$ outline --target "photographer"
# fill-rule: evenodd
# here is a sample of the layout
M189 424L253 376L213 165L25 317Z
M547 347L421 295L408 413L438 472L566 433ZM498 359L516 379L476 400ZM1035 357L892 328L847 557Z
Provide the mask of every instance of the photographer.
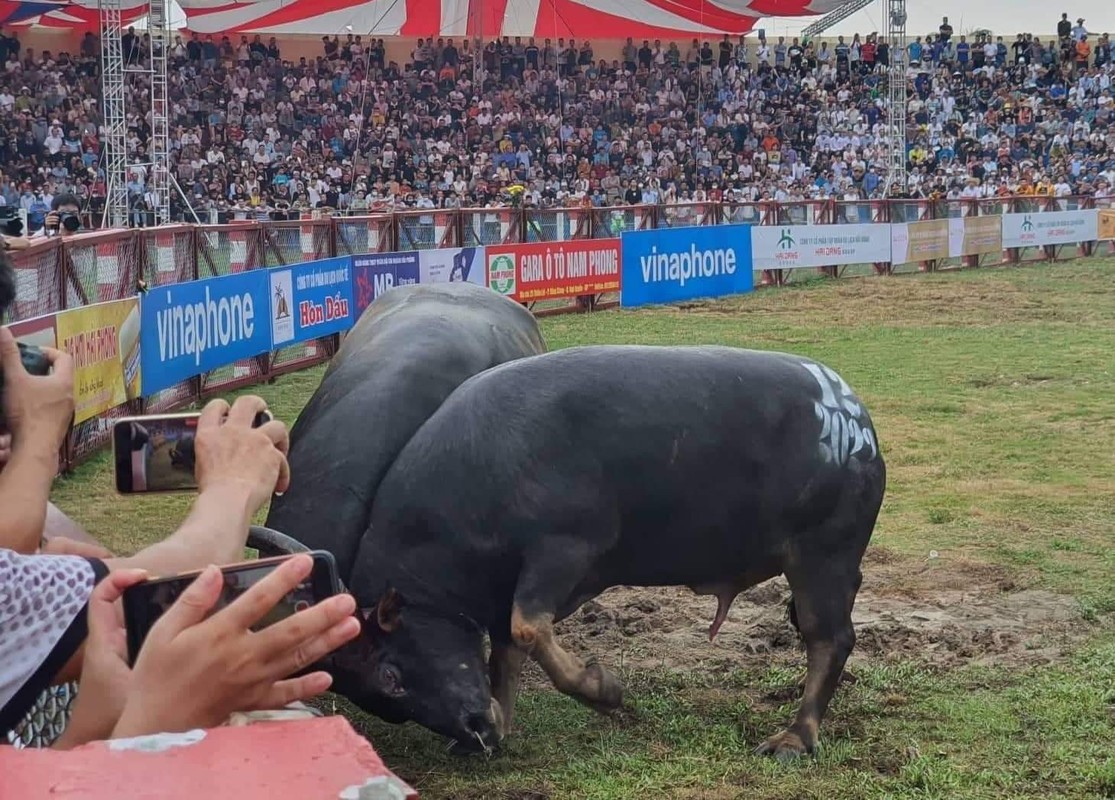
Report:
M70 553L109 556L85 531L46 499L54 476L50 464L57 468L57 451L43 455L37 448L48 447L54 436L27 435L28 446L21 450L20 459L29 462L4 472L13 459L11 426L0 413L0 488L7 484L14 487L8 490L26 500L16 508L9 508L0 520L0 545L24 553L34 552L42 542L44 552L62 554ZM47 367L53 369L54 375L44 381L27 374L22 365L18 349L5 331L0 337L0 376L4 375L3 363L9 363L13 384L0 399L14 408L27 407L40 409L39 422L53 407L66 418L60 424L64 435L72 409L72 369L68 356L47 348L43 353ZM0 318L15 300L15 282L14 273L4 254L0 251ZM21 238L5 238L5 250L30 247L28 239ZM8 217L7 233L17 235L22 226L17 217Z
M51 366L51 374L43 377L29 375L24 368L13 336L7 328L0 328L0 369L4 374L3 420L5 428L0 435L0 501L4 510L0 522L0 546L22 553L33 553L39 546L46 526L50 488L57 473L59 452L73 413L73 360L68 354L49 348L42 349Z
M67 237L80 231L82 226L81 219L81 205L79 200L74 194L59 194L54 197L51 203L51 211L46 215L43 228L31 237L33 239L58 236Z

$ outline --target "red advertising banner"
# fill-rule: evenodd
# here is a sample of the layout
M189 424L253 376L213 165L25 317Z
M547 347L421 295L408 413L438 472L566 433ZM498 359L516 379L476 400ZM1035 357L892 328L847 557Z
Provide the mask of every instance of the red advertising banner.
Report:
M491 289L517 301L524 302L615 292L620 290L620 239L587 240L548 242L486 247L488 284Z

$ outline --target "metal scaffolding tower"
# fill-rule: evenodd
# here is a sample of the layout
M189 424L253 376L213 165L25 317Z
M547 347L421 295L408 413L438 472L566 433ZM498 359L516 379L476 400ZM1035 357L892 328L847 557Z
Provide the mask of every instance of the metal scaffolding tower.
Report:
M170 202L173 180L169 167L169 107L167 64L171 34L169 26L169 0L149 0L148 31L151 44L150 58L144 62L131 58L123 52L122 0L98 0L102 31L101 64L104 117L106 130L105 161L107 196L104 224L113 227L127 227L129 220L128 172L131 167L143 167L147 172L147 188L152 194L156 225L170 223ZM150 123L152 133L146 160L129 163L127 145L127 111L126 90L128 77L139 77L141 85L131 87L143 96L150 92L151 106Z
M167 72L167 64L170 45L172 39L169 20L169 0L150 0L148 22L148 28L151 44L150 77L152 107L151 114L151 126L152 132L149 155L152 164L147 185L153 196L156 225L170 224L170 201L173 178L170 171L169 152L169 102Z
M874 0L849 0L820 19L806 27L802 31L802 37L811 38L816 36L874 2Z
M101 72L105 134L103 148L107 190L104 225L114 227L126 227L128 216L127 167L127 128L125 106L125 69L122 44L121 0L98 0L102 32L101 53Z
M887 76L887 129L888 163L883 196L889 196L896 192L905 193L908 188L907 153L907 78L908 56L906 29L907 16L906 9L906 0L884 0L886 6L883 23L883 36L889 45L890 61Z

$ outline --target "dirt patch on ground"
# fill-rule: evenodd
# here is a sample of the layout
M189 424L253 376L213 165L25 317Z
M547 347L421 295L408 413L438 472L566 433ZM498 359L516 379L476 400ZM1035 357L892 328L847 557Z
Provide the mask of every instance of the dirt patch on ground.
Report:
M942 667L964 664L1028 665L1051 662L1085 635L1088 627L1074 598L1036 589L1019 589L1008 572L999 567L940 559L918 562L898 558L884 550L872 549L864 562L864 584L858 596L853 616L858 640L852 660L916 660ZM717 601L682 588L614 588L588 603L558 627L562 641L584 657L595 656L610 666L726 672L745 665L802 662L800 638L788 621L789 586L779 577L740 594L714 643L707 640Z

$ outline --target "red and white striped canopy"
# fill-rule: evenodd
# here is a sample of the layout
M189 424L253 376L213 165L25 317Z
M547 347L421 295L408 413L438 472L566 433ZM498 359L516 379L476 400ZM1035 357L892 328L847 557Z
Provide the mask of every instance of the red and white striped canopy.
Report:
M349 33L378 36L483 36L519 36L612 39L631 37L637 40L665 36L736 34L750 31L759 18L770 16L798 16L825 13L842 4L839 0L178 0L188 19L189 29L200 33L240 33L340 35Z
M99 0L0 0L0 25L16 28L35 27L58 29L86 29L95 30L99 28ZM121 0L122 20L126 25L146 15L149 7L149 0Z

